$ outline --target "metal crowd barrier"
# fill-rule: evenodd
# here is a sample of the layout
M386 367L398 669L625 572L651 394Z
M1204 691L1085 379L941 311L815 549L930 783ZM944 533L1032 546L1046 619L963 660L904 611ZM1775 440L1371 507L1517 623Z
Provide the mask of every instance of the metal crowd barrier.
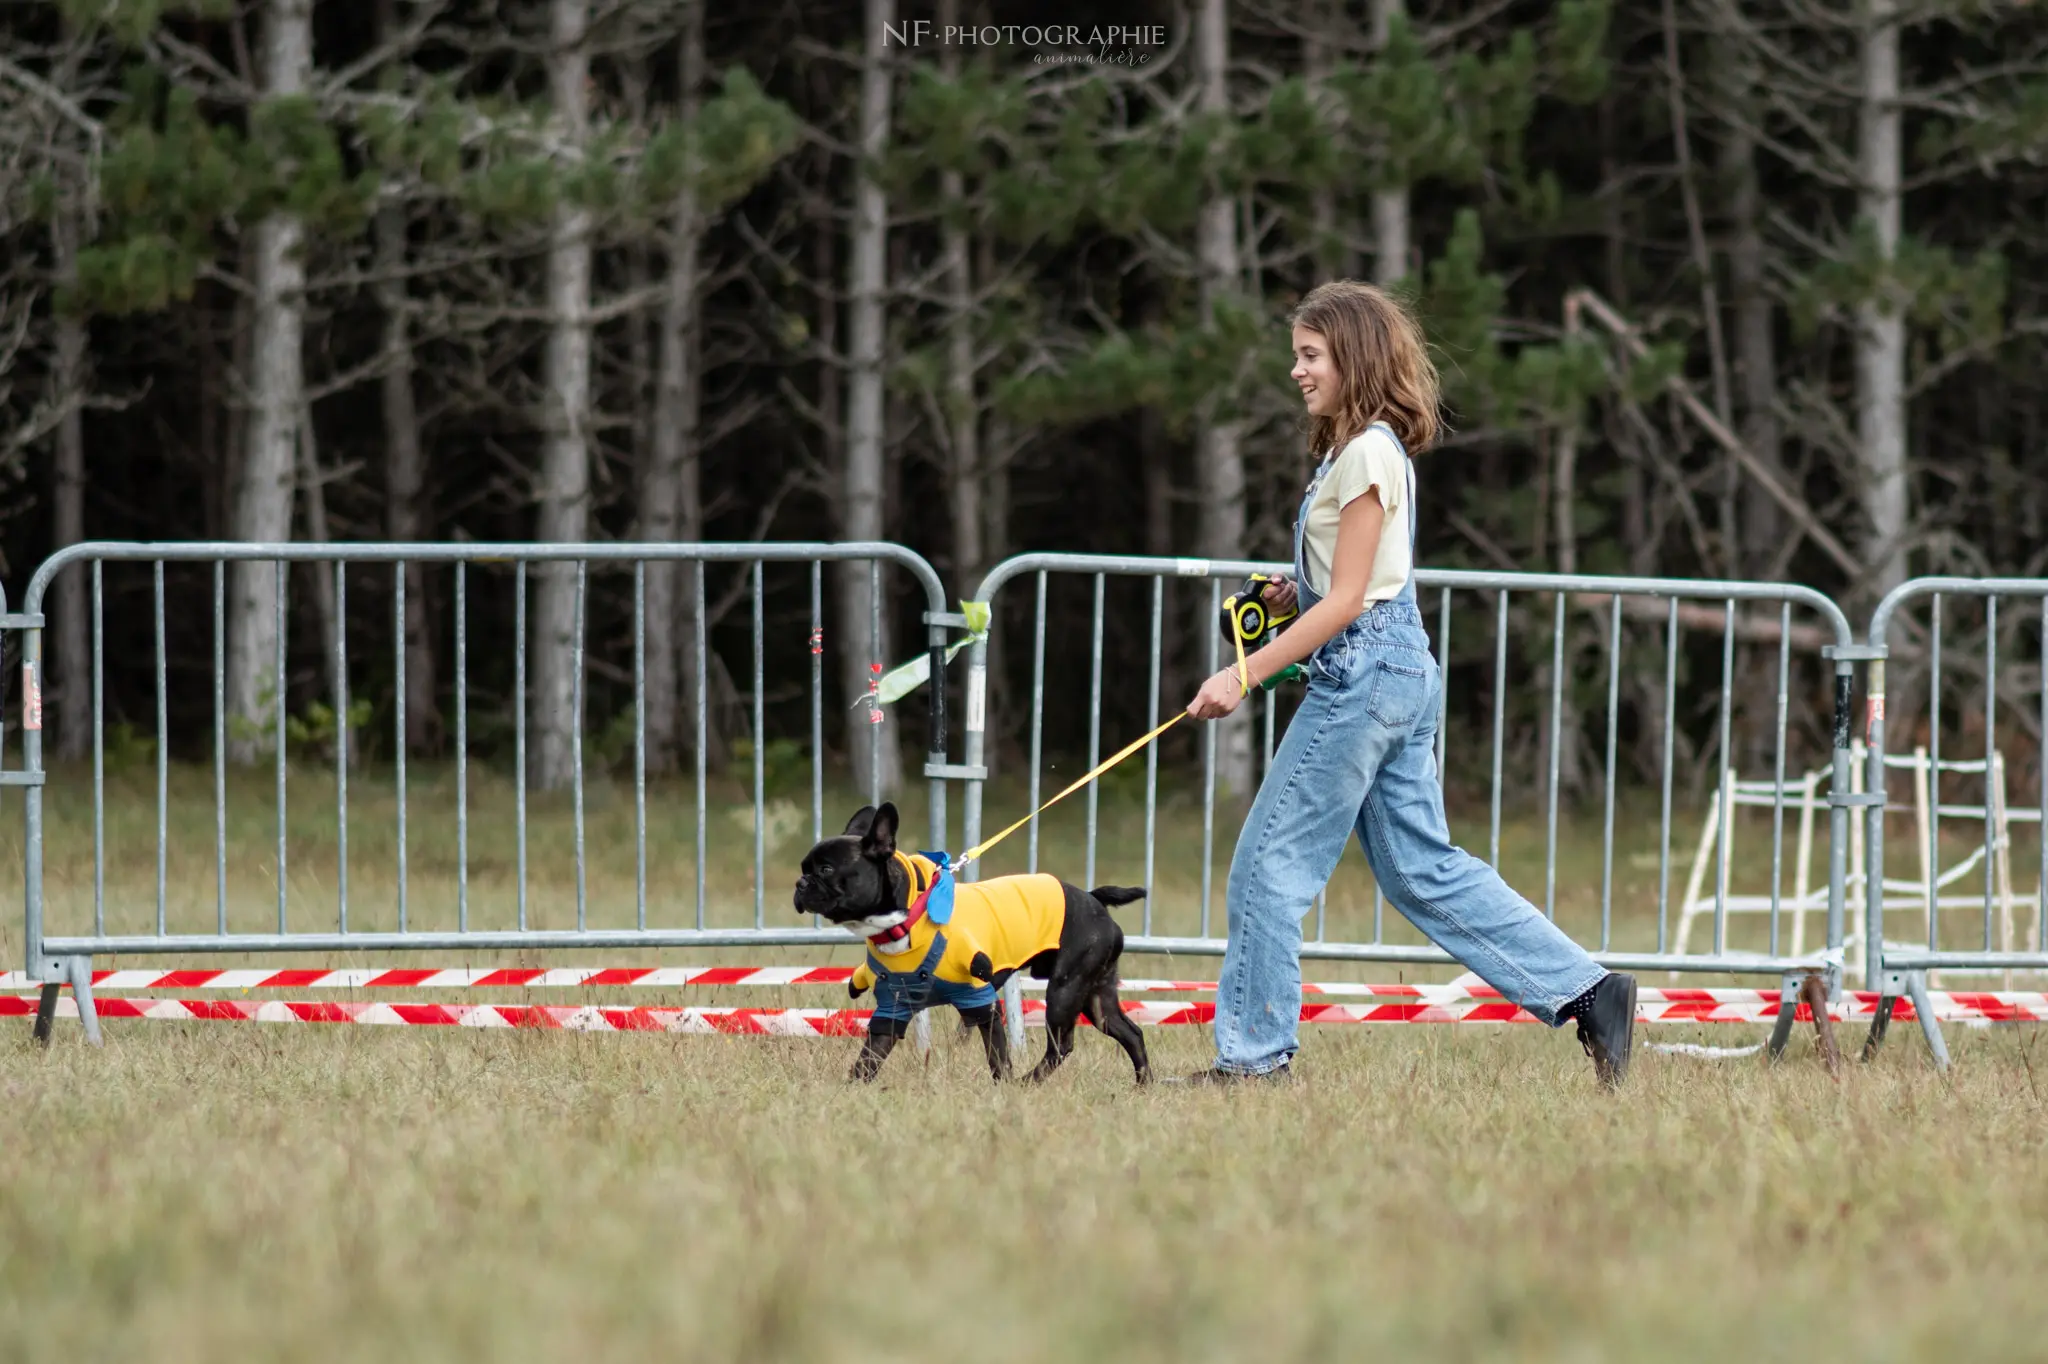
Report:
M0 785L25 787L25 945L27 973L44 983L36 1031L47 1039L59 984L72 985L90 1036L98 1036L90 995L89 958L100 955L260 952L629 948L849 944L842 929L792 924L784 901L771 928L766 896L763 578L769 564L809 564L812 833L838 827L822 808L822 658L825 563L869 563L869 657L879 663L881 569L886 563L913 576L927 607L924 618L934 674L941 676L948 629L966 624L947 607L937 572L913 551L888 543L610 544L101 543L71 546L41 565L28 586L24 614L8 615L0 598L0 631L22 631L23 768L0 776ZM151 565L156 769L155 903L153 932L108 932L106 883L104 567L117 562ZM694 562L697 684L695 922L685 927L650 923L647 867L646 568L660 562ZM252 932L230 928L227 843L226 583L229 564L275 564L277 641L272 669L277 827L275 926ZM449 566L453 577L456 923L453 929L416 927L408 911L404 594L407 563ZM91 573L93 890L90 932L46 931L44 764L40 710L44 594L65 570ZM705 567L714 564L752 565L753 925L721 928L706 924ZM595 564L632 569L634 828L637 862L632 925L593 924L585 901L585 706L590 568ZM396 931L364 931L349 921L347 566L390 566L395 681L396 898L373 907L378 917L395 917ZM529 567L575 565L572 725L576 928L535 928L529 921L527 831ZM329 641L334 713L335 879L331 915L319 929L293 923L287 857L287 569L290 564L332 565L334 637ZM211 564L214 915L200 932L172 923L167 910L169 691L166 619L185 626L201 603L166 603L166 564ZM515 668L517 902L491 906L507 926L483 926L473 916L469 880L469 611L480 569L512 579ZM946 843L946 780L962 774L946 762L945 687L927 687L930 846ZM114 641L120 657L149 646L133 632ZM877 768L870 764L870 797L879 798Z
M2035 812L2038 869L2048 865L2048 728L2048 579L1926 577L1908 581L1889 592L1873 610L1867 638L1869 665L1866 722L1868 789L1883 792L1886 750L1886 660L1894 656L1888 644L1912 620L1911 609L1924 601L1928 607L1920 647L1927 666L1928 757L1939 771L1942 750L1944 597L1981 602L1983 689L1981 694L1983 797L1981 816L1987 849L2008 836L1999 819L2005 800L1997 745L2000 598L2018 598L2038 603L2039 627L2037 743L2041 746L2039 804ZM1984 857L1981 928L1975 945L1944 946L1941 911L1949 900L1936 894L1935 877L1927 877L1924 945L1885 941L1882 897L1868 897L1866 933L1870 979L1881 996L1865 1049L1866 1058L1880 1048L1897 999L1910 998L1937 1064L1946 1068L1949 1054L1928 1002L1928 972L2048 971L2048 869L2034 895L2030 950L1994 942L1994 909L2009 907L2015 898L2011 885L1999 886L1995 872L2004 862L1995 855ZM1886 827L1880 794L1865 812L1866 883L1882 885L1886 850ZM1929 801L1927 864L1937 867L1943 804L1938 784Z
M1613 968L1781 976L1783 1005L1772 1050L1783 1047L1805 975L1821 972L1832 998L1839 993L1849 807L1863 799L1848 790L1851 696L1855 663L1862 657L1845 614L1828 598L1808 588L1783 584L1432 570L1417 572L1418 604L1433 623L1434 649L1442 666L1452 635L1454 593L1490 595L1494 618L1489 859L1500 866L1510 600L1516 593L1551 596L1545 868L1541 894L1529 897L1554 919L1557 905L1559 773L1568 616L1593 615L1606 636L1606 716L1600 926L1594 957ZM1674 751L1682 602L1713 602L1722 608L1719 708L1714 741L1727 754L1738 696L1774 701L1775 801L1768 950L1741 952L1727 948L1728 871L1719 857L1712 951L1681 955L1669 950ZM1025 579L1035 585L1028 811L1040 801L1045 694L1044 662L1049 586L1077 574L1092 583L1088 763L1100 759L1106 590L1109 579L1136 578L1150 581L1147 728L1159 723L1162 632L1168 583L1206 584L1208 601L1199 623L1208 640L1208 672L1223 666L1223 642L1215 626L1226 582L1288 569L1284 563L1027 553L999 564L986 575L974 599L995 606L1005 587ZM1614 893L1617 754L1624 614L1630 602L1643 603L1664 625L1661 812L1654 943L1617 944ZM1786 780L1786 739L1794 606L1817 618L1833 686L1826 951L1797 958L1779 950L1784 813L1798 804L1797 774ZM1153 931L1164 911L1156 893L1144 903L1142 930L1126 938L1126 951L1220 956L1228 941L1213 930L1217 725L1203 725L1202 843L1199 903L1178 917L1194 919L1195 933L1169 936ZM988 644L973 645L967 673L965 839L972 846L982 836L987 768ZM1324 899L1315 904L1316 926L1303 945L1303 958L1445 965L1453 960L1436 946L1389 942L1384 934L1384 898L1376 887L1370 938L1346 941L1328 937ZM1775 603L1778 646L1773 689L1737 682L1734 663L1738 603ZM1156 886L1157 745L1146 753L1144 884ZM1068 851L1070 876L1094 884L1098 837L1095 789L1086 792L1085 847ZM1447 762L1449 676L1440 701L1437 753L1440 781ZM1276 692L1258 700L1269 760L1275 731ZM1032 821L1025 865L1039 869L1038 820ZM1013 1034L1022 1024L1014 990L1010 1005Z
M826 563L869 564L868 652L879 666L881 567L909 572L921 593L932 677L944 679L948 629L965 627L927 561L897 544L101 544L74 545L39 567L16 614L0 590L0 647L19 637L22 758L9 768L7 726L0 722L0 798L20 787L24 804L24 946L28 974L44 983L37 1033L47 1038L59 986L72 985L89 1035L96 1038L89 959L97 955L296 951L479 950L848 944L845 933L818 925L771 927L767 909L764 575L769 565L809 565L812 837L838 823L824 812L822 640ZM1862 644L1835 603L1806 587L1767 583L1421 570L1416 584L1439 664L1449 665L1456 596L1475 593L1491 615L1491 745L1477 756L1469 735L1450 743L1449 694L1484 666L1446 667L1436 744L1439 775L1477 759L1491 782L1487 858L1500 867L1510 691L1514 598L1548 604L1548 648L1522 657L1548 660L1548 771L1539 773L1545 834L1541 893L1529 897L1555 918L1568 631L1590 621L1604 647L1605 717L1597 960L1619 969L1781 977L1782 1005L1771 1049L1783 1047L1804 980L1819 973L1832 997L1840 990L1851 808L1863 811L1864 885L1885 885L1886 660L1890 641L1924 600L1928 615L1912 646L1928 668L1930 798L1925 862L1939 868L1942 757L1944 598L1981 601L1983 638L1983 772L1985 845L2007 838L1998 741L1999 598L2039 603L2038 736L2048 736L2048 580L1927 578L1904 583L1877 606ZM277 821L275 921L259 931L230 926L227 845L226 583L230 564L271 563L282 587L292 563L330 568L335 637L324 641L333 680L335 852L331 926L294 927L289 875L285 725L287 594L277 594L273 668ZM534 926L527 905L527 704L514 705L517 897L472 921L469 881L469 606L481 576L512 593L514 696L527 694L529 568L574 564L576 613L573 644L575 929ZM1673 951L1671 875L1681 639L1719 628L1719 694L1713 727L1699 737L1724 771L1742 706L1772 706L1771 851L1767 944L1755 951L1729 946L1729 783L1717 782L1712 949ZM1088 622L1090 673L1051 690L1085 702L1089 766L1101 758L1110 592L1138 588L1146 608L1116 617L1145 623L1146 727L1161 719L1164 643L1168 594L1189 595L1211 673L1226 661L1216 621L1225 585L1285 563L1029 553L994 567L973 597L995 608L991 633L1005 638L1004 588L1033 584L1028 810L1044 796L1047 623ZM649 922L645 641L647 565L692 563L697 679L695 922ZM151 566L149 655L155 697L155 899L153 931L108 931L104 568L123 562ZM442 566L453 576L455 927L418 927L408 914L404 595L407 563ZM631 926L594 924L585 903L584 711L591 567L631 569L635 886ZM42 601L57 574L90 573L93 863L90 931L50 932L46 912ZM396 931L349 925L347 565L390 567L395 714L396 898L372 906ZM727 598L752 604L752 925L717 926L706 915L706 567L749 566ZM214 915L199 931L172 922L168 889L169 621L188 626L196 603L167 603L165 565L211 566ZM1864 896L1867 979L1882 997L1864 1054L1878 1050L1897 998L1911 998L1938 1064L1948 1056L1928 1001L1928 972L2048 971L2048 875L2032 894L2028 946L2018 948L1993 913L2016 902L2007 857L1985 856L1979 931L1961 944L1940 917L1954 898L1927 892L1925 944L1884 940L1885 896ZM1786 772L1793 657L1813 654L1832 683L1825 949L1816 955L1781 951L1780 911L1785 815L1798 809L1800 776ZM1661 636L1661 755L1655 908L1617 903L1616 835L1625 617ZM1199 893L1186 904L1158 891L1159 747L1144 753L1143 883L1152 888L1128 951L1218 957L1227 946L1215 920L1218 774L1218 725L1199 727L1202 767ZM965 781L964 847L981 841L987 796L990 635L968 650L963 761L947 760L947 686L927 685L930 847L947 848L947 781ZM1435 946L1387 938L1384 895L1374 887L1370 934L1331 935L1320 896L1303 957L1437 966L1452 960ZM1088 787L1082 846L1061 852L1063 874L1093 885L1099 852L1098 785ZM1865 790L1850 779L1853 673L1869 663ZM1739 633L1777 642L1772 677L1736 677ZM1253 701L1268 763L1286 701L1283 691ZM1021 839L1027 869L1041 866L1040 817ZM115 640L116 658L146 652L140 630ZM2048 867L2048 824L2035 813L2038 865ZM1087 613L1052 609L1085 588L1093 594ZM1133 627L1117 625L1114 642L1128 656ZM2040 806L2048 810L2048 761L2041 762ZM1741 604L1777 604L1776 613L1738 613ZM1021 1030L1020 997L1011 990L1011 1026ZM871 765L868 797L886 796Z

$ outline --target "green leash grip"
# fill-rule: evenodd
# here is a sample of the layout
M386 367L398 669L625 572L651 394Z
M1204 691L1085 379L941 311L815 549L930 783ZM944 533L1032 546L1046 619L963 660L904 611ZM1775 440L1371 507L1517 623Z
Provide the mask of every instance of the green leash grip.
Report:
M1306 679L1306 673L1300 664L1290 664L1259 684L1259 691L1271 692L1282 683Z

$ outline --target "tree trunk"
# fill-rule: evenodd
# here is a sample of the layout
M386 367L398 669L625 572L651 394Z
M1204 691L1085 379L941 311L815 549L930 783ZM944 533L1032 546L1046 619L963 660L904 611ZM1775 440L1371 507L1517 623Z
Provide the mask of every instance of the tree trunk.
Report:
M1867 522L1866 560L1870 573L1863 587L1870 598L1878 597L1906 578L1905 537L1908 519L1906 468L1906 321L1888 280L1856 310L1856 429L1860 463L1858 490ZM1869 0L1862 46L1859 134L1863 186L1859 212L1874 231L1880 259L1887 271L1894 262L1901 228L1901 147L1898 0Z
M579 542L587 539L589 506L589 435L591 364L591 219L586 209L566 201L557 206L545 269L549 331L544 362L545 435L539 513L539 538L546 543ZM558 790L572 781L576 682L577 564L564 562L541 566L534 653L534 724L537 785ZM589 57L585 34L589 0L551 0L548 75L557 126L568 148L580 148L587 140Z
M1148 556L1164 558L1175 556L1174 523L1175 471L1173 465L1173 448L1166 431L1164 419L1156 408L1149 406L1138 411L1136 451L1142 467L1145 506L1144 551ZM1185 587L1170 580L1166 585L1161 634L1161 703L1164 713L1185 702L1199 684L1190 685L1183 649L1188 637L1184 622L1191 619L1208 625L1208 583L1199 581ZM1207 656L1198 652L1190 656L1198 669ZM1206 637L1198 632L1193 638L1205 648ZM1149 640L1149 619L1144 626Z
M298 430L304 405L303 341L305 268L300 255L304 225L296 215L280 208L256 223L250 289L253 324L249 353L247 429L230 533L240 541L278 542L290 539ZM286 700L273 694L277 575L272 563L255 561L235 565L231 596L227 690L231 719L230 756L244 764L269 751L274 728L273 708ZM308 86L312 62L311 0L267 0L259 72L264 98L302 95Z
M885 27L894 22L894 0L865 0L866 49L861 82L858 146L848 269L850 348L846 405L845 478L840 508L842 537L849 541L878 540L883 536L885 325L886 319L887 201L872 164L887 148L890 124L891 78L883 48ZM841 630L848 642L840 651L856 790L866 786L873 771L883 796L900 793L904 770L885 707L857 704L876 675L871 665L888 666L892 656L887 603L871 600L870 564L854 562L839 572ZM874 612L880 609L879 649L873 639Z
M1202 554L1213 559L1241 559L1245 553L1246 504L1241 422L1204 414L1197 430L1197 487L1200 498ZM1219 191L1203 205L1197 228L1204 326L1213 326L1214 311L1238 293L1241 265L1235 229L1236 202L1230 195ZM1206 114L1227 114L1230 106L1228 88L1229 34L1227 0L1203 0L1196 27L1196 62L1200 84L1199 109ZM1218 722L1218 783L1240 802L1249 802L1253 793L1253 697L1230 717Z
M686 183L672 206L667 285L659 320L651 458L642 498L643 535L650 541L700 542L704 534L701 473L701 317L698 288L699 259L703 228L694 183ZM648 759L651 770L669 771L695 740L697 711L707 702L698 692L694 650L697 633L696 565L656 563L647 568L647 677ZM678 72L680 116L694 125L701 107L705 68L703 0L684 0ZM729 757L729 738L719 726L706 723L706 767L723 769Z
M1374 280L1382 286L1393 285L1407 273L1410 247L1410 198L1408 186L1377 186L1372 193L1372 213L1375 245ZM1388 43L1393 23L1404 11L1402 0L1371 0L1372 39L1376 49L1383 53Z
M950 168L941 175L942 201L949 212L942 218L941 247L948 330L944 404L948 458L949 499L953 532L953 576L960 592L970 591L987 566L983 530L980 412L976 389L973 276L963 176ZM958 81L960 45L949 43L941 47L940 66L945 80ZM959 25L959 0L939 0L938 15L942 33L951 31Z
M1010 466L1018 442L1010 421L998 413L990 414L985 449L988 456L982 498L984 552L991 567L1009 557L1012 551L1009 539ZM988 688L986 723L991 754L999 740L1012 734L1016 710L1009 702L1014 689L997 681ZM987 665L991 679L1006 679L1011 634L999 618L988 642ZM1025 589L1020 584L1012 587L1006 600L1012 613L1020 612ZM979 581L962 586L962 592L978 591Z
M424 540L431 521L414 388L408 305L401 275L406 257L406 221L403 207L390 203L379 209L375 229L380 281L377 292L383 323L380 393L384 441L387 533L394 543ZM433 752L440 747L442 727L437 705L436 660L425 564L409 560L405 570L406 745L411 752Z
M53 319L55 357L53 383L65 409L54 433L53 551L84 540L83 513L85 474L81 405L87 380L87 326L82 314L56 309ZM89 749L92 728L91 651L88 617L89 567L82 565L57 577L54 588L54 629L56 756L64 760L79 760ZM67 189L57 203L53 227L57 274L60 285L76 285L80 221L76 198Z
M315 630L325 667L327 689L323 701L334 709L336 744L352 770L360 763L361 751L352 734L344 735L351 723L342 699L344 695L342 657L336 643L346 628L345 602L337 599L336 574L346 570L338 564L312 564L316 619ZM307 541L321 546L332 541L325 494L326 478L322 467L310 407L301 414L299 442L298 479L304 502Z
M1356 271L1349 235L1340 224L1336 189L1331 186L1319 186L1313 191L1311 205L1315 249L1318 274L1324 280L1351 277ZM1338 20L1330 5L1322 3L1308 17L1303 43L1304 74L1312 89L1320 91L1332 69L1332 50L1329 40L1329 27Z
M403 274L408 254L407 214L403 204L387 202L379 207L374 224L378 282L375 293L382 318L380 399L385 449L386 531L394 543L425 540L431 521L413 380L409 306ZM443 727L437 705L434 636L426 565L413 560L406 565L404 640L406 679L406 745L409 752L438 752ZM379 36L388 40L397 34L393 0L379 0L377 13Z
M1557 572L1568 575L1579 572L1576 548L1576 475L1580 429L1576 419L1564 423L1552 437L1552 475L1550 480L1551 530L1555 539ZM1572 636L1572 612L1567 608L1565 666L1559 704L1558 735L1558 785L1561 795L1571 799L1584 789L1586 775L1581 763L1583 748L1581 716L1576 707L1572 684L1574 655ZM1551 754L1549 711L1553 669L1548 656L1538 668L1536 685L1543 716L1538 738L1538 781L1547 799Z
M1740 398L1742 441L1768 469L1782 476L1781 430L1775 408L1777 386L1773 302L1768 292L1754 139L1746 129L1746 120L1737 119L1729 130L1721 149L1722 178L1728 195L1728 260L1734 322L1734 366ZM1753 576L1774 568L1785 526L1778 504L1753 481L1748 481L1741 511L1744 546L1742 573ZM1748 72L1737 72L1739 107L1748 105L1754 84Z

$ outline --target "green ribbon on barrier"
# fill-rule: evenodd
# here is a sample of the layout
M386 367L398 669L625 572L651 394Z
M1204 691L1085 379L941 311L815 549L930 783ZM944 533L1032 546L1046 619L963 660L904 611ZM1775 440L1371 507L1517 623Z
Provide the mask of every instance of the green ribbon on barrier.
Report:
M931 658L929 652L924 652L883 674L870 692L856 699L851 708L864 704L891 704L915 691L929 680ZM989 602L961 601L961 613L966 619L969 635L947 646L945 660L949 665L960 650L986 638L989 631L992 615Z

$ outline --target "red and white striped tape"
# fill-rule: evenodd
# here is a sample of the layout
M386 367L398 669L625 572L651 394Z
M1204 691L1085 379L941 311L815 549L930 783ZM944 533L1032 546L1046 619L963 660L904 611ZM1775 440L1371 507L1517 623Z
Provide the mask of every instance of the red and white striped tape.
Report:
M139 998L114 996L95 1000L101 1018L136 1019L564 1029L588 1031L809 1036L853 1036L865 1031L869 1010L799 1008L579 1006ZM1473 996L1434 1003L1418 999L1376 1004L1306 1003L1300 1013L1305 1023L1529 1023L1535 1018L1506 1000ZM1639 992L1637 1018L1644 1023L1765 1023L1776 1017L1778 1003L1774 991L1668 991L1696 996L1743 995L1744 999L1650 999L1646 990ZM2010 995L1938 993L1931 996L1939 1022L2048 1021L2048 1010L2036 995L2023 1005ZM1144 1026L1204 1025L1214 1018L1214 1004L1207 1002L1125 1001L1125 1014ZM1836 1022L1867 1020L1874 1014L1877 996L1862 992L1847 994L1828 1011ZM33 1015L36 995L0 995L0 1018ZM1043 1025L1044 1002L1024 1001L1026 1023ZM59 1016L76 1017L76 1002L66 994L56 1001ZM1909 1000L1899 1000L1894 1018L1906 1022L1915 1017ZM1798 1019L1810 1020L1810 1011L1801 1004Z
M159 990L548 988L842 985L853 976L853 967L692 966L620 968L114 970L94 972L94 990ZM1305 996L1389 1002L1370 1005L1304 1004L1303 1018L1308 1021L1371 1022L1533 1021L1484 983L1418 984L1326 982L1303 984ZM1750 987L1693 988L1640 986L1637 1017L1644 1022L1753 1022L1776 1016L1778 989ZM2048 1021L2048 992L1948 992L1934 995L1937 1017L1945 1021ZM1125 993L1214 992L1215 981L1128 978L1118 986ZM1210 1007L1176 1002L1132 1006L1141 1022L1204 1022L1208 1016L1184 1017L1186 1010ZM1830 1011L1839 1022L1870 1018L1879 998L1872 992L1849 992ZM18 972L0 973L0 990L34 988L37 982ZM741 1010L710 1013L819 1015L839 1010ZM1901 999L1896 1017L1911 1017L1911 1003ZM1043 990L1044 982L1026 979L1026 989Z
M694 986L779 986L846 983L855 972L852 966L798 967L698 966L661 968L317 969L243 969L113 970L93 972L95 990L185 990L459 988L675 987ZM30 988L37 983L19 971L0 974L0 989Z

